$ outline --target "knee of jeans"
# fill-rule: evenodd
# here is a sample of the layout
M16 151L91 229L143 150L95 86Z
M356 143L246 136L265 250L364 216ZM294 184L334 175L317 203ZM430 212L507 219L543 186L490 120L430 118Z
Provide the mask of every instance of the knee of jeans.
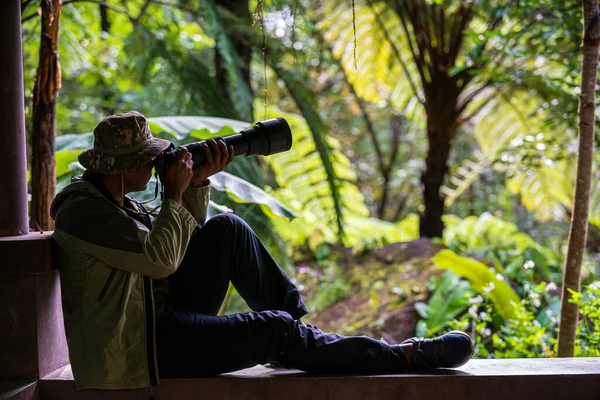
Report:
M292 316L288 313L284 311L265 311L264 314L265 320L269 326L269 330L279 333L284 336L289 336L293 330L295 323L295 321Z
M231 213L221 213L210 218L207 224L212 221L212 223L218 223L227 227L227 228L232 227L238 225L246 226L247 225L245 221L235 214Z
M270 337L268 355L268 360L273 360L282 362L284 359L294 335L295 320L287 312L279 311L266 311L261 312L263 321L266 322L266 328L269 334L264 337Z
M201 232L206 232L210 231L210 237L218 233L216 232L221 232L224 234L226 233L226 229L223 229L222 217L220 217L221 213L219 215L209 218L204 224L201 228Z
M235 225L235 220L240 218L233 214L227 213L223 213L214 216L209 219L204 225L202 229L210 230L214 230L216 229L222 231L226 234L230 234L228 233L231 232L231 228Z

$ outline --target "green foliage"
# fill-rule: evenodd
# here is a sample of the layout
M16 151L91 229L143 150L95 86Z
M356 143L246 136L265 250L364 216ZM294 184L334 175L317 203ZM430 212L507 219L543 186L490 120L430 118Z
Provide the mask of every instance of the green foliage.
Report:
M358 97L371 102L384 101L397 110L404 110L408 104L417 103L421 112L407 113L408 119L416 123L434 120L435 115L422 116L423 93L429 91L431 82L448 70L448 76L464 83L457 86L463 91L458 104L447 105L458 110L467 102L458 120L458 135L467 135L476 143L472 153L456 159L444 188L446 206L451 205L471 189L483 174L497 174L506 179L509 191L542 221L566 221L571 204L573 183L571 176L575 152L572 148L574 122L576 118L578 53L577 43L581 33L580 6L575 2L526 1L510 7L500 2L470 2L446 1L441 8L434 2L391 3L381 2L359 2L351 8L341 3L326 3L317 10L317 27L333 50L333 56L343 68ZM449 45L448 52L459 51L443 61L436 61L435 49L440 39L453 42L454 34L448 34L451 23L439 25L439 18L455 16L459 9L473 11L472 18L467 21L457 46ZM433 30L420 35L411 27L410 21L419 20ZM416 65L426 64L425 73L418 74ZM430 35L427 45L419 42Z
M354 174L349 168L349 159L339 151L340 143L329 135L331 129L319 111L318 100L311 88L306 83L309 78L295 66L292 70L282 60L281 49L269 42L265 44L261 35L239 23L229 14L222 9L221 16L229 25L229 32L240 41L249 41L256 46L263 47L262 51L265 55L265 61L271 68L277 78L279 83L285 86L290 97L302 116L310 134L310 139L301 133L297 135L309 140L304 143L305 147L301 151L307 151L306 145L308 142L308 153L304 153L305 158L302 163L311 163L314 168L307 171L297 169L286 177L296 181L303 176L298 175L303 172L310 172L308 184L305 178L300 187L314 189L307 200L318 205L323 199L331 203L321 210L331 225L335 224L336 228L333 232L336 237L335 241L345 243L348 239L344 233L346 218L358 211L363 215L368 214L361 195L353 184L357 180ZM273 116L274 107L269 107L264 103L265 119L269 115ZM278 179L279 186L290 188L291 182L281 183L282 179ZM361 197L361 201L356 203L349 200L349 198ZM316 174L320 176L318 181L313 180ZM281 111L277 110L276 115L282 115ZM292 127L293 132L297 131L297 127ZM299 141L295 136L295 142Z
M357 251L399 241L409 240L414 237L395 224L368 217L369 213L366 207L363 195L354 183L356 177L350 166L350 160L341 152L339 141L330 137L326 138L328 150L320 151L314 128L298 115L288 113L269 107L267 111L267 118L279 115L285 117L292 129L294 140L291 150L265 159L272 169L279 187L274 192L274 196L291 207L298 217L293 221L273 221L281 235L293 245L300 246L307 245L314 252L324 242L335 242L339 233L339 214L336 210L340 209L344 217L346 235L343 243L348 246L356 247ZM330 174L326 164L323 160L329 160L330 169L334 170L335 174ZM331 187L335 187L339 202L336 201ZM327 154L326 159L321 156ZM333 186L330 177L334 180Z
M482 280L490 282L494 273L503 284L500 288L497 281L484 287L473 284L474 280L470 277L471 287L479 294L468 299L468 310L450 323L448 328L466 330L476 341L476 357L512 358L517 357L554 357L559 317L560 295L555 281L560 282L560 269L562 256L536 243L532 237L519 232L516 226L487 214L479 217L471 217L461 220L453 216L446 216L444 221L448 226L444 238L450 248L462 253L473 255L485 261L486 265L470 259L461 267L464 258L454 258L451 250L444 250L434 257L433 262L441 253L450 255L444 264L454 271L471 265L469 273L481 273ZM598 340L595 325L599 323L598 305L599 283L593 283L584 288L582 294L575 294L573 301L581 305L581 319L577 329L577 356L597 356ZM511 315L507 317L504 306L498 301L498 296L503 297L503 289L511 290ZM515 293L507 284L509 280L517 292ZM436 334L428 330L426 334Z
M491 340L492 330L488 327L492 322L493 309L488 296L485 294L467 298L469 308L467 312L463 314L458 318L453 320L448 323L448 330L460 330L469 333L474 343L474 358L484 358L488 357L489 353L488 347Z
M326 261L322 263L317 263L316 267L311 267L304 264L300 264L295 275L294 281L299 289L302 293L309 311L314 312L321 310L331 305L348 297L351 293L351 286L345 279L336 277L334 272L335 266L331 263Z
M543 304L554 304L558 299L551 292L557 288L553 283L548 285L543 283L534 287L528 287L526 295L515 304L513 318L503 321L496 318L497 312L488 292L469 299L470 306L467 312L457 319L450 323L451 329L461 329L469 332L475 341L476 357L484 358L549 357L554 355L553 345L555 341L557 325L557 319L553 317L551 324L544 325L538 320Z
M315 150L319 157L320 163L325 173L325 181L328 185L328 192L327 196L333 201L333 209L335 213L337 228L337 235L340 242L344 242L343 222L344 218L343 211L343 176L339 176L337 171L334 167L334 158L332 158L333 149L331 146L333 140L327 140L325 135L327 131L326 127L322 119L317 110L316 103L313 95L306 87L304 82L292 71L278 65L276 65L275 70L279 78L284 81L296 103L298 107L301 111L310 129ZM346 208L351 203L346 202ZM349 175L354 179L353 173Z
M493 334L492 339L493 346L498 349L494 353L497 358L527 358L550 357L555 355L553 348L553 340L547 335L546 330L536 318L534 313L521 304L516 309L516 315L515 319L509 320L507 325L502 326L499 332Z
M575 349L575 356L596 357L600 357L600 280L589 285L580 293L573 291L569 289L572 296L570 302L579 305L581 317L578 324L576 332L577 341Z
M59 133L82 132L108 113L133 108L150 115L210 115L252 120L252 92L260 93L263 38L258 24L252 28L250 18L234 19L212 1L202 2L149 3L141 0L129 0L124 14L121 5L108 9L110 24L109 32L101 32L97 5L83 2L65 4L61 21L61 55L63 86L57 106ZM459 56L449 73L454 76L484 56L500 56L504 61L493 68L473 69L472 83L492 82L490 90L479 93L466 113L477 110L489 96L494 99L461 132L474 136L478 144L475 154L452 170L456 173L447 184L447 204L457 201L483 171L493 168L496 173L507 174L511 191L520 194L524 204L544 219L562 219L570 206L569 162L550 166L508 171L502 160L513 156L512 164L523 164L534 157L543 163L557 161L553 156L542 157L551 149L536 150L536 146L547 144L558 136L573 140L573 132L565 134L565 126L573 126L577 97L572 88L577 84L578 45L581 32L580 10L569 1L551 5L547 2L527 1L509 9L483 2L476 4L477 19L464 33L464 53ZM399 109L418 130L423 130L425 120L419 99L422 95L416 66L411 58L409 41L394 8L384 2L356 2L356 20L348 4L327 2L313 7L300 8L289 31L287 24L284 37L267 28L266 60L273 70L265 71L272 103L282 104L292 98L309 123L326 170L337 219L341 222L344 213L343 194L335 191L344 178L336 176L335 159L329 167L326 155L329 128L345 118L356 106L347 94L348 88L340 79L349 82L358 96L367 102L369 112L385 106L396 113ZM24 53L27 90L32 89L39 46L39 20L31 3L26 13L35 17L24 23ZM251 88L244 80L236 44L252 45L255 54ZM291 12L289 3L275 2L265 10L268 18L282 17ZM333 90L318 95L338 96L339 101L323 101L315 96L322 80L332 83ZM486 30L486 22L491 16L506 18L506 29ZM324 38L332 54L323 54L313 41L316 36ZM477 53L490 40L490 54ZM458 2L447 3L447 12L454 12ZM560 148L569 148L563 139L552 144ZM526 137L538 137L541 132L545 139L531 142ZM354 59L354 31L355 27L357 52ZM321 111L328 110L326 125ZM294 48L295 44L303 44L302 52ZM219 57L219 72L215 67L215 57ZM341 65L345 74L334 73ZM277 87L285 87L289 94L282 93ZM312 61L318 61L318 68L311 68ZM522 145L511 144L520 137ZM134 18L144 8L144 15Z
M359 98L375 103L382 101L390 102L395 108L401 110L411 103L419 109L410 115L417 121L424 111L415 97L422 97L422 93L413 91L408 81L418 82L419 78L416 66L411 59L408 39L402 30L402 24L391 7L382 2L373 2L373 8L366 2L356 2L355 7L355 19L351 8L344 3L324 2L318 9L318 28L333 48L333 56L341 62L350 83L355 87ZM354 27L356 27L356 61L354 57Z
M526 130L528 125L513 108L508 105L492 101L480 114L474 117L473 130L471 134L476 141L477 145L473 155L464 159L459 164L452 168L451 173L446 183L442 188L442 192L446 194L445 205L450 206L478 180L484 172L493 167L497 172L504 172L503 165L499 163L505 150L510 147L512 140L522 131Z
M590 207L589 222L597 227L600 227L600 180L597 180L596 184L592 190L590 202Z
M417 239L420 235L419 234L419 216L416 214L410 214L403 219L395 223L402 230L407 233L411 240Z
M65 175L70 174L72 169L76 167L70 165L77 161L77 156L82 151L78 149L76 150L65 150L55 153L56 178L59 179Z
M470 282L472 287L476 292L481 293L488 292L491 300L499 315L505 320L510 319L515 317L515 304L519 302L519 297L507 283L502 275L492 270L484 264L475 260L466 257L462 257L450 250L442 250L432 258L433 263L440 268L448 269L460 276L467 278Z
M367 251L389 244L401 242L407 242L418 238L418 234L416 235L404 229L399 225L376 218L355 216L347 217L346 230L347 236L346 245L353 248L355 253Z
M558 164L543 165L538 168L529 168L523 171L515 171L513 176L507 183L507 187L512 193L520 194L524 206L529 210L535 212L538 218L543 221L554 220L564 220L572 206L573 193L574 187L574 181L568 171L573 171L573 160L562 162Z
M524 251L503 258L508 262L505 268L505 273L507 277L522 285L528 282L534 282L540 280L553 281L560 281L561 277L559 264L554 261L535 247L527 247Z
M339 301L343 300L349 296L351 292L351 287L343 278L338 278L330 282L321 282L317 287L316 297L310 301L309 304L311 310L321 310Z
M524 235L518 233L518 227L514 224L495 217L489 213L485 212L479 216L470 216L461 220L453 218L449 216L445 216L447 228L443 237L444 241L448 246L460 251L490 248L495 248L505 243L507 247L512 245L519 246L518 250L522 250L531 245L536 244L534 240Z
M65 5L61 22L61 62L63 66L63 89L57 106L59 115L59 132L77 132L90 127L100 116L133 108L147 115L204 115L230 117L251 120L247 115L237 116L235 110L242 107L251 108L252 100L241 101L234 106L228 97L227 90L216 81L211 63L215 41L202 28L218 31L218 27L205 23L201 26L194 13L185 12L177 7L153 3L145 5L141 0L129 0L126 7L139 13L144 6L146 12L137 22L133 22L125 15L112 9L108 10L110 25L109 32L100 32L98 20L98 6L93 4L77 3ZM86 124L77 123L81 118L85 118Z
M294 218L294 213L274 198L258 187L236 176L225 172L223 172L211 177L212 187L217 190L227 193L236 203L251 203L260 205L264 213L271 217L283 217L289 220Z
M148 119L150 128L155 136L181 144L196 140L204 140L220 136L223 137L229 136L249 127L250 123L231 119L214 117L173 116L167 117L154 117Z
M223 67L226 77L226 85L230 99L240 119L251 119L253 115L252 107L253 101L251 90L244 78L241 71L242 63L240 57L235 48L235 44L232 39L228 34L218 14L215 3L211 0L203 0L203 14L207 23L208 32L215 40L215 47L222 60Z
M336 221L332 218L337 215L335 199L331 194L330 176L316 144L313 129L298 116L269 107L265 117L284 116L291 126L294 138L294 143L290 151L269 157L265 159L272 169L279 187L273 192L274 196L291 207L298 217L292 221L273 221L279 233L294 246L307 246L315 254L324 242L335 242L337 238ZM354 184L356 177L350 166L350 161L341 151L339 142L328 136L328 158L334 161L331 165L335 171L334 175L338 192L341 196L339 205L344 216L344 226L345 232L344 245L353 248L355 252L362 252L388 244L413 240L418 238L418 217L414 214L394 224L386 221L369 217L364 198L358 187Z
M560 301L555 284L543 282L535 286L527 286L523 297L515 307L515 315L512 319L502 322L494 318L496 311L488 295L478 296L468 299L470 306L467 312L449 324L449 329L459 329L469 332L475 341L476 357L490 358L554 357L556 353ZM599 357L600 339L599 333L600 323L600 282L595 282L584 287L581 293L572 292L573 297L571 301L579 305L581 316L577 326L575 355L579 357Z
M378 280L372 283L370 290L370 301L369 301L371 306L374 311L378 309L380 304L380 297L378 293L378 291L382 289L384 286L384 282L380 280Z
M467 296L470 290L469 282L461 279L450 270L446 270L441 279L437 277L432 277L430 287L432 294L427 304L420 302L415 303L415 309L422 319L417 326L417 336L430 336L446 327L451 320L466 309L468 305Z
M532 237L519 231L517 225L493 216L488 213L483 213L479 217L471 216L461 220L448 215L444 217L447 228L444 233L444 242L451 249L460 254L466 254L479 259L504 274L510 279L514 280L521 284L535 280L558 281L561 276L562 255L538 244Z

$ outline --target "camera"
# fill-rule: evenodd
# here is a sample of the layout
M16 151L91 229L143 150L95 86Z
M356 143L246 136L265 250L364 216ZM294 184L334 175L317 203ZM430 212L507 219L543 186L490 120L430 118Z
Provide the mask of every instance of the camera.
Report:
M292 145L292 137L291 130L286 120L280 117L256 123L253 127L246 130L241 131L237 134L223 138L221 137L213 138L218 141L223 139L227 147L233 146L235 156L246 155L270 155L286 151L290 149ZM177 147L173 144L163 152L165 165L167 167L175 160L180 148L186 148L189 153L192 154L193 166L193 170L205 162L205 155L204 144L208 143L210 149L210 142L204 140Z

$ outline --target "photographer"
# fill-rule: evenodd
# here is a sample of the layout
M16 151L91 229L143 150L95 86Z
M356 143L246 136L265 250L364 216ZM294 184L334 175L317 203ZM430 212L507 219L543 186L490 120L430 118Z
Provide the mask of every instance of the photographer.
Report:
M161 177L165 190L161 210L155 218L140 204L126 195L131 192L144 190L151 176L153 165L164 172L163 152L171 143L153 137L144 116L134 111L107 117L94 129L94 146L78 156L86 172L59 193L53 202L51 213L56 222L54 235L60 271L65 325L73 373L78 388L140 388L158 384L159 373L161 378L188 378L208 376L272 362L314 373L396 373L416 369L460 366L472 356L473 348L470 338L462 332L453 332L434 339L411 338L396 346L366 337L348 337L326 333L299 321L307 312L298 291L245 222L233 214L220 214L206 221L211 175L222 171L233 159L233 148L221 141L205 148L206 162L193 171L191 155L183 147ZM254 312L216 317L230 280Z

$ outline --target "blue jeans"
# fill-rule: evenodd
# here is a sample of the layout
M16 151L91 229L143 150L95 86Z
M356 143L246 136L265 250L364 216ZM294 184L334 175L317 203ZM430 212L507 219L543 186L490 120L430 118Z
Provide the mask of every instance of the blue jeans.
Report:
M169 277L169 293L164 310L157 318L157 344L159 372L162 378L189 378L216 375L275 361L287 367L320 374L370 374L397 373L406 370L406 360L401 348L364 336L351 337L323 332L314 326L306 326L298 320L308 312L297 289L271 256L247 224L234 214L221 214L212 218L191 238L184 260L176 272ZM216 316L231 281L253 312L224 316Z

